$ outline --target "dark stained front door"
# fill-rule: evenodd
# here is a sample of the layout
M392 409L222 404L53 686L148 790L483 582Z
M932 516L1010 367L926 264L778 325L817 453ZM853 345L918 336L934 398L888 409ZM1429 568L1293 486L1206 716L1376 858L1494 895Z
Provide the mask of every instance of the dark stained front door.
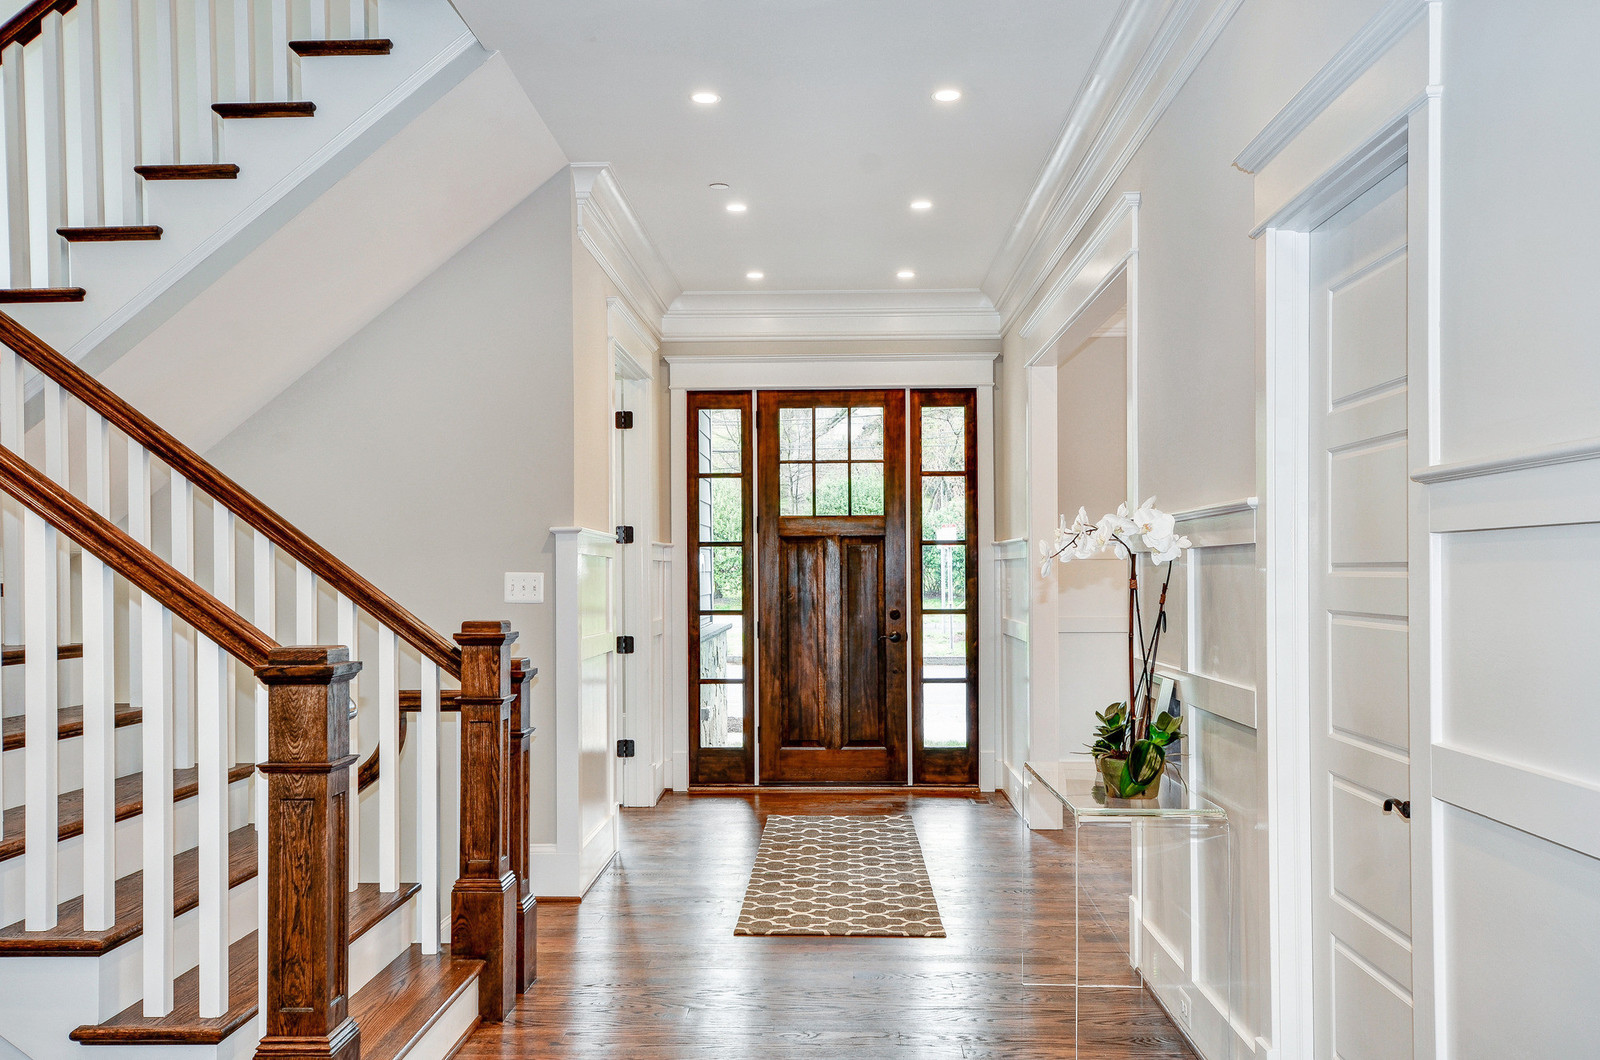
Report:
M907 777L907 650L905 446L905 391L763 391L759 396L758 444L761 680L760 713L760 775L761 783L905 784Z

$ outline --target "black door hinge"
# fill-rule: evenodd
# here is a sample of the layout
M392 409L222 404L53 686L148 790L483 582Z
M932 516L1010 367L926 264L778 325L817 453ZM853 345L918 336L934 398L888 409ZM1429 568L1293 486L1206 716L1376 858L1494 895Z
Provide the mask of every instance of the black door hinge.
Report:
M616 642L616 653L622 655L633 654L635 650L634 637L630 636L618 636Z
M636 751L634 739L619 739L617 742L617 758L630 758L635 757Z
M634 415L632 411L617 411L615 414L615 425L616 429L632 429L634 425Z
M620 544L629 544L634 543L635 537L635 531L633 526L629 525L620 525L616 527L616 541Z

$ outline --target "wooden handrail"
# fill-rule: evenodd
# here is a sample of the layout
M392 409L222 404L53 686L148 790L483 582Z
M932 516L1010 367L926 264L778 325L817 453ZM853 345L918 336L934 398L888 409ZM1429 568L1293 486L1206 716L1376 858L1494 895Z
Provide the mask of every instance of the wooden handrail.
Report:
M210 593L8 449L0 448L0 488L108 565L134 585L245 664L258 669L279 644Z
M77 5L77 0L34 0L0 27L0 61L3 61L3 50L13 43L27 44L38 36L45 16L53 11L65 14Z
M460 679L460 649L195 452L4 313L0 313L0 341L143 447L355 603L362 610L440 666L450 676Z

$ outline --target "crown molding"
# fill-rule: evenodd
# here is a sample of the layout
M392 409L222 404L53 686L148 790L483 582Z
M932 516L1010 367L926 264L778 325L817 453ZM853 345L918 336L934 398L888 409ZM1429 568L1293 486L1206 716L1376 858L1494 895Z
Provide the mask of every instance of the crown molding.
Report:
M979 290L884 291L684 292L673 301L661 324L663 341L702 342L764 340L871 340L894 339L996 341L1000 335L1000 318L989 298Z
M1076 97L1067 122L981 286L997 307L1004 327L1009 329L1071 248L1114 183L1243 0L1125 0Z
M1307 83L1237 156L1233 164L1246 173L1255 174L1269 163L1402 38L1409 29L1426 14L1429 0L1389 0Z
M659 323L681 290L680 283L660 255L631 208L607 165L599 164L578 164L570 166L576 202L576 227L581 242L591 253L654 339L659 337Z

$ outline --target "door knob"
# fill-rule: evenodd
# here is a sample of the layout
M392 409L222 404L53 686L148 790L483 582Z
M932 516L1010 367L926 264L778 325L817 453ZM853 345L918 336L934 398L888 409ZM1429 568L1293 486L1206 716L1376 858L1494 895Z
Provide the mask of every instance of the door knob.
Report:
M902 638L901 634L898 632L893 632L884 636L877 638L881 641L886 640L892 643L899 643Z
M1410 820L1410 804L1409 800L1400 800L1392 798L1386 798L1383 804L1383 812L1387 813L1397 811L1406 820Z

